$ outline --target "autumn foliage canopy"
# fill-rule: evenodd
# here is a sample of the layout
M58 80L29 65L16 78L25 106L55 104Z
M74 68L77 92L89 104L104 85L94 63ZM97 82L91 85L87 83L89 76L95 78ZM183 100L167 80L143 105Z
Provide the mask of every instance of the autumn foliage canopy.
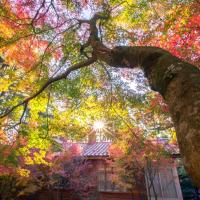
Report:
M146 155L153 157L154 148L142 148L139 154L132 148L139 144L152 146L152 142L161 137L166 139L169 144L176 144L175 132L169 115L167 106L159 94L151 91L147 81L139 69L134 70L111 68L101 61L84 63L92 54L92 47L85 45L90 35L90 28L87 20L91 19L96 13L101 13L102 20L97 20L98 35L101 41L107 46L111 48L118 45L141 46L156 46L167 50L174 55L199 67L200 51L200 14L200 1L190 0L176 1L160 0L130 0L124 1L112 0L108 1L98 0L2 0L0 4L0 174L5 180L7 175L13 175L14 181L21 181L23 189L24 183L36 184L35 189L45 187L49 184L54 185L50 180L44 180L43 185L38 186L36 171L40 169L51 174L57 170L63 161L73 160L72 155L77 153L68 154L66 159L61 156L57 161L53 155L57 152L62 151L62 145L57 142L57 138L64 138L70 141L85 141L92 129L92 125L97 119L106 121L105 135L119 145L124 157L125 154L131 163L130 157L134 155L143 168ZM161 147L156 145L158 151L166 156ZM82 62L86 67L78 66ZM120 149L115 149L112 155ZM82 166L87 172L87 167Z

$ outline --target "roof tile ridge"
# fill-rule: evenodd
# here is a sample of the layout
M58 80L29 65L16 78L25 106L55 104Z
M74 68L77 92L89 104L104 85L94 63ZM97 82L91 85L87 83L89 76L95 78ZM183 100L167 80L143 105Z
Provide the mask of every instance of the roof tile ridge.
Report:
M105 141L101 141L103 142L96 142L92 144L102 143L100 144L105 143L110 143L110 144L114 142Z

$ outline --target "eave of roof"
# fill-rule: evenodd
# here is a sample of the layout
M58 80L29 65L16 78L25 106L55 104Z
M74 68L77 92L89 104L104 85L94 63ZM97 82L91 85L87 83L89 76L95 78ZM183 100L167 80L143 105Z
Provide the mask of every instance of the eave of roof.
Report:
M94 142L96 143L88 144L83 148L83 150L82 155L86 157L105 157L109 156L109 148L111 144L111 142Z

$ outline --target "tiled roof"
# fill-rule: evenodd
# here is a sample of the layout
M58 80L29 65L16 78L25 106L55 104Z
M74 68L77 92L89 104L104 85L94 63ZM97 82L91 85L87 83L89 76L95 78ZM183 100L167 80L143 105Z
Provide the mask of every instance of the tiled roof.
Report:
M110 155L108 153L109 147L111 144L111 142L96 142L92 144L88 144L84 146L86 147L83 147L83 151L82 152L83 156L89 157L90 156L106 156Z
M86 143L73 142L69 143L61 144L63 145L63 149L66 150L72 146L72 145L76 145L80 147L82 156L89 157L91 157L96 156L94 157L108 156L109 154L108 149L109 151L109 148L112 143L110 142L96 142L89 144L91 143ZM61 143L60 140L59 142Z
M82 156L89 157L94 157L109 156L109 147L111 146L112 142L95 142L90 144L90 143L71 142L70 142L66 142L68 143L63 143L62 145L64 149L65 150L69 148L73 145L77 145L80 147ZM177 146L176 145L168 144L169 143L165 140L161 139L162 140L156 141L159 142L161 144L163 144L166 151L167 151L172 155L179 154L179 150ZM56 140L60 143L62 143L62 141L60 140Z

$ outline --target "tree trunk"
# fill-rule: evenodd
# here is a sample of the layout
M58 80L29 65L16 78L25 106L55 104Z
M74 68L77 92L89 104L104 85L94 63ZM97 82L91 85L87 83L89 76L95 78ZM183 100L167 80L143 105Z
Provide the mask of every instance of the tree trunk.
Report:
M96 48L96 52L95 54L98 59L104 61L109 65L115 67L129 68L140 67L143 69L146 76L152 89L160 93L167 103L169 107L170 113L176 130L179 147L183 162L186 168L196 185L200 188L200 70L195 66L179 59L168 52L162 49L154 47L131 47L121 46L109 49L101 45L101 48Z

